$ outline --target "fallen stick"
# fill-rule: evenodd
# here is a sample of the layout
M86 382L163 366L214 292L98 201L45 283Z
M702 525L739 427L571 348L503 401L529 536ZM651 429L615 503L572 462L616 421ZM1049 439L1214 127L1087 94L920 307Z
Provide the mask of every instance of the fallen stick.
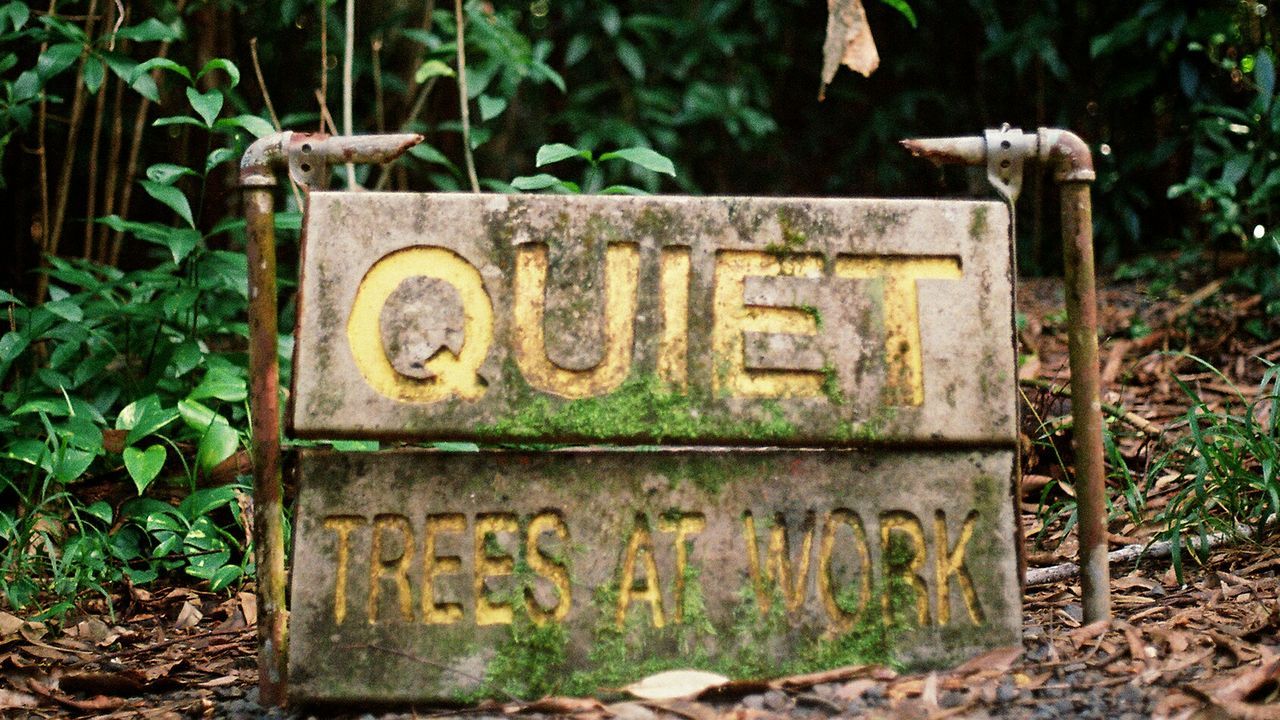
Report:
M1108 553L1108 559L1110 563L1124 562L1142 557L1153 559L1166 557L1172 554L1174 543L1166 540L1148 544L1132 544ZM1028 570L1025 577L1025 586L1029 587L1047 584L1074 577L1079 574L1079 565L1072 563L1065 563L1048 567ZM1251 539L1256 535L1256 530L1251 526L1237 525L1234 532L1219 532L1208 535L1203 542L1198 544L1198 548L1201 552L1210 550L1236 539L1246 540ZM1277 522L1273 519L1266 527L1271 527ZM1192 547L1193 543L1188 541L1183 544L1188 547Z

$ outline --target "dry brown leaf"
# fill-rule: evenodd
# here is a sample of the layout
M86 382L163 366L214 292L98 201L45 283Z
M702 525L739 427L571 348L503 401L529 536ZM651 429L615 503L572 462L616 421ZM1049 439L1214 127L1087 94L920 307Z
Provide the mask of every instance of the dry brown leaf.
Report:
M39 699L33 695L26 693L4 689L0 689L0 710L15 709L31 709L39 706Z
M655 674L624 687L623 690L635 697L650 700L662 700L692 697L711 688L729 683L731 679L719 674L696 670L674 670Z
M85 700L77 699L49 687L33 679L28 679L28 685L32 692L41 697L67 707L83 712L106 712L118 709L125 703L125 699L100 695Z
M824 99L826 87L832 82L838 68L842 64L865 77L875 71L879 63L879 57L861 0L828 0L828 21L823 49L824 60L821 78L819 100Z
M806 689L820 684L842 682L861 677L872 677L884 667L876 665L850 665L817 672L791 676L778 679L769 684L779 689Z
M997 648L966 661L952 671L953 675L965 675L977 672L988 671L1000 674L1007 672L1022 654L1023 649L1020 645Z
M0 611L0 638L7 638L18 633L24 624L23 620L7 612Z
M203 613L193 604L189 601L184 601L183 605L174 624L174 628L181 629L195 627L203 617Z
M249 592L239 592L238 596L240 603L240 607L248 626L255 626L257 622L257 598L256 594Z
M589 713L605 713L605 706L599 701L594 699L553 696L544 698L524 704L504 706L503 711L509 713L536 713L578 715Z

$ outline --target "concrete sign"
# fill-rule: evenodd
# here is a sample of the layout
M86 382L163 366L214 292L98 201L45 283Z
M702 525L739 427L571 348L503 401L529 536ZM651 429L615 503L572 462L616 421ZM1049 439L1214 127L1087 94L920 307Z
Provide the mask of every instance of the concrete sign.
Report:
M1000 203L901 200L461 195L317 192L309 195L290 426L298 437L709 443L761 445L1009 444L1016 435L1008 211Z
M291 605L290 698L297 701L413 701L475 698L527 687L530 672L558 679L560 692L615 688L663 666L721 670L740 677L761 677L862 662L946 663L1019 641L1021 624L1010 482L1016 453L1008 450L911 452L882 450L594 451L443 453L415 449L365 454L303 451Z

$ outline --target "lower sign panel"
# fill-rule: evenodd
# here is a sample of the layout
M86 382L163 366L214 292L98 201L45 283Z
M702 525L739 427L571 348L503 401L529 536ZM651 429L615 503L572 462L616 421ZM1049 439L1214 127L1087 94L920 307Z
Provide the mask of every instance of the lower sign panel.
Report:
M700 668L742 677L763 677L863 662L944 663L1019 640L1021 623L1011 495L1012 450L900 452L886 451L603 451L447 453L405 450L363 454L303 451L291 606L290 691L292 701L403 702L558 692L581 693L624 684L664 667Z

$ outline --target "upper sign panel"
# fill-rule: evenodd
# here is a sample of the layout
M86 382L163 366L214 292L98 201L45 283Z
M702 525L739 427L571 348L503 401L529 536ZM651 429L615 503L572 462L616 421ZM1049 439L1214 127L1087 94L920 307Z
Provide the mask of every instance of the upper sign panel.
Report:
M827 445L943 443L1011 444L1016 437L1009 213L1000 203L955 201L352 193L311 193L307 216L295 355L291 423L298 437L315 437Z

